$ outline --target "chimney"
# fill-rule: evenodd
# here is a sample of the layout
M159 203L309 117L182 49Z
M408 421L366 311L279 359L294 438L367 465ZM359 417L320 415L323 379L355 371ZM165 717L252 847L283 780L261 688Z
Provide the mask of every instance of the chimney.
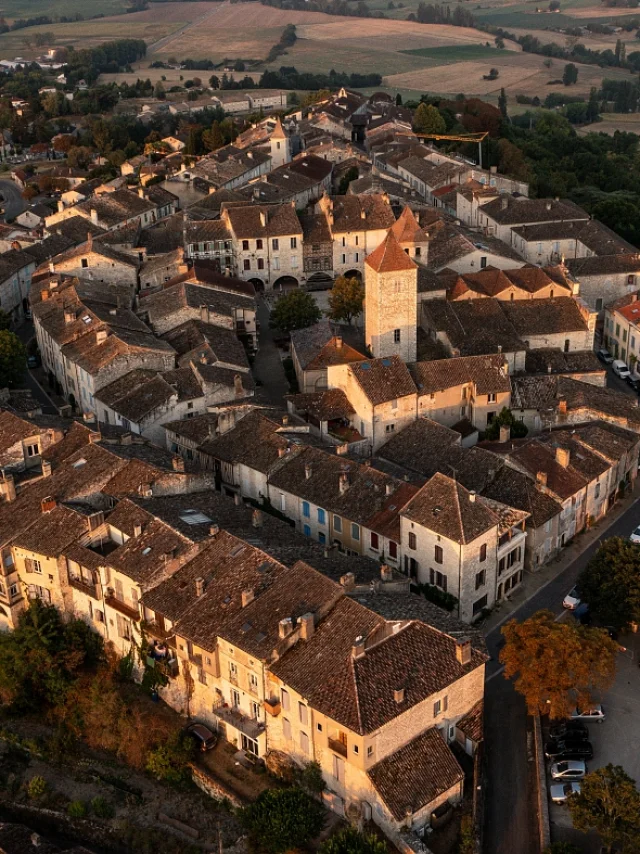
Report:
M3 472L3 478L0 482L0 493L6 502L10 503L16 500L16 494L15 483L13 475Z
M506 210L508 206L508 198L505 194L501 195L501 208L502 210Z
M55 509L57 505L56 499L52 496L49 496L41 500L41 511L43 514L48 513Z
M138 196L143 199L145 198L144 192L144 188L142 187L138 187Z
M537 484L541 485L546 487L547 483L547 473L539 470L536 474L536 480Z
M293 629L293 622L291 617L287 617L279 621L278 628L279 638L283 639L287 637L292 633Z
M570 452L568 449L557 447L556 450L556 460L564 469L568 468L570 461Z
M42 476L45 478L50 477L52 473L52 465L50 461L42 460Z
M142 532L142 525L140 524L135 524L133 528L133 537L137 537L141 536Z
M133 439L131 432L127 432L122 434L120 438L120 445L132 445ZM145 488L149 488L151 484L144 484Z
M185 462L183 458L177 455L172 457L172 470L176 472L185 472Z
M209 309L207 305L200 305L200 319L202 322L209 323Z
M567 411L567 403L566 399L561 399L558 403L558 410L560 414L566 415Z
M96 431L94 432L90 432L88 437L89 443L90 444L95 444L101 441L102 437L100 432Z
M547 202L546 205L546 209L547 211L551 211L552 206L551 202Z
M59 212L63 212L65 208L63 203L62 200L58 200L57 205L57 211Z
M300 638L304 640L309 640L314 633L315 625L313 613L307 613L298 618L298 625L300 629Z
M508 442L510 439L510 425L501 425L499 433L499 441L502 443Z
M267 215L266 211L262 210L261 210L259 215L260 217L260 223L263 228L266 227L267 223Z
M393 577L393 570L387 564L381 564L380 570L381 578L382 582L388 582L392 581Z
M234 504L239 507L242 503L242 499L240 493L236 492L235 494L234 492Z
M282 425L283 427L287 427L289 424L289 416L287 415L283 415L282 418Z
M96 331L96 344L100 344L107 340L108 334L106 329L101 329Z
M392 495L394 490L393 485L394 484L388 483L387 483L385 487L385 492L387 496L391 496Z
M262 511L256 508L252 513L252 526L255 528L260 528L263 524L263 520Z
M365 210L361 208L360 215L361 220L365 220L366 218L366 214Z
M95 421L95 415L93 412L89 411L84 411L83 414L83 421L86 423L94 423Z
M355 660L362 658L365 654L365 639L361 634L356 638L352 648L352 659Z
M471 661L471 655L472 651L470 638L466 637L462 637L456 640L456 657L458 662L463 666L469 664Z
M339 477L339 491L341 495L345 494L349 487L349 478L347 472L342 472Z
M247 588L241 592L241 603L243 608L249 605L255 598L255 593L253 588Z
M90 211L90 217L91 221L94 225L98 225L98 213L96 209L92 208Z
M214 538L218 535L220 530L219 525L215 524L211 524L209 528L209 535Z
M340 585L344 588L345 592L349 592L355 588L355 576L353 572L349 572L344 575L340 577Z
M305 475L305 479L310 479L312 475L312 467L311 465L307 463L304 467Z
M64 309L64 320L65 324L73 323L76 319L76 313L74 309Z
M40 293L41 301L46 301L50 298L50 294L48 289L41 289Z
M469 500L471 503L475 503L476 499L476 494L475 490L471 490L469 493Z
M278 457L281 458L285 456L286 454L286 448L282 447L279 447L278 450Z
M342 336L336 336L334 338L336 350L337 349L339 350L342 349L343 344L343 340Z
M394 699L395 703L399 705L403 703L405 698L405 691L404 687L402 687L394 690Z
M204 592L204 578L198 576L195 580L195 587L196 597L201 597Z
M234 376L234 393L236 397L240 397L244 396L244 390L242 382L242 378L240 374L236 373Z

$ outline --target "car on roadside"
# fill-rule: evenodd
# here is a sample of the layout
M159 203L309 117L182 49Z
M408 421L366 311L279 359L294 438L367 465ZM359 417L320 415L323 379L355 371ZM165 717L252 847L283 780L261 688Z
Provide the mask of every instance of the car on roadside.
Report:
M551 725L550 730L550 739L555 740L566 738L577 740L587 740L589 736L589 730L586 724L579 720L569 720L560 722Z
M627 384L635 391L638 392L640 389L640 377L635 374L630 374L626 379Z
M622 360L617 359L612 362L611 366L614 373L621 379L625 379L630 376L631 373L626 363Z
M567 739L561 740L551 740L545 744L545 756L549 759L557 761L566 759L577 760L575 759L589 760L593 758L593 747L589 741L580 739Z
M634 529L629 538L631 542L636 544L640 544L640 526L639 526Z
M604 721L606 717L605 712L601 704L595 704L593 707L581 710L576 707L571 714L572 720L581 720L586 722L593 721L600 723Z
M565 760L552 764L550 771L552 779L565 781L578 780L583 779L587 772L586 763L581 760Z
M581 604L581 600L576 587L574 586L564 598L562 604L565 609L570 610L574 610Z
M603 348L597 351L597 356L599 360L603 363L608 365L612 363L614 359L607 349Z
M205 752L214 748L217 742L217 736L205 725L198 723L192 723L185 730L186 735L192 738L198 751Z
M558 804L565 804L570 797L576 794L580 794L581 786L579 782L564 782L551 784L549 789L552 802Z
M39 354L30 354L27 359L27 365L29 369L37 368L40 364L40 358Z

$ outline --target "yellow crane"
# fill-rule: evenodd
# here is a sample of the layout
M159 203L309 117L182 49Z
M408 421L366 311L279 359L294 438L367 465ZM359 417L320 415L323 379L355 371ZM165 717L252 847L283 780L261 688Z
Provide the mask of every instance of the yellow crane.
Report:
M471 133L460 135L432 134L417 133L416 136L422 141L429 139L438 141L442 140L451 141L455 141L478 144L479 162L479 167L482 168L482 143L489 134L486 132L479 132L477 133Z

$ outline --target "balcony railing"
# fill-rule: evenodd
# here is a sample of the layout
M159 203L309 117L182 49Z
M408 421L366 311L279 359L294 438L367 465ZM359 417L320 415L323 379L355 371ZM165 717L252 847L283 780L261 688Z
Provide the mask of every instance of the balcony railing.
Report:
M140 621L140 613L138 607L134 607L111 595L104 598L107 605L120 613L130 619L136 621Z
M71 587L89 596L94 599L99 600L100 596L97 585L86 581L79 577L69 576L69 583Z
M176 631L172 628L168 629L161 627L158 623L152 622L147 622L145 626L145 630L148 636L162 641L166 641L174 637Z
M214 707L213 712L216 717L227 726L237 730L251 738L256 739L265 729L265 725L261 722L251 718L245 715L237 709L226 707L222 704Z
M346 758L348 754L347 745L343 742L338 739L328 738L328 744L330 749L337 753Z

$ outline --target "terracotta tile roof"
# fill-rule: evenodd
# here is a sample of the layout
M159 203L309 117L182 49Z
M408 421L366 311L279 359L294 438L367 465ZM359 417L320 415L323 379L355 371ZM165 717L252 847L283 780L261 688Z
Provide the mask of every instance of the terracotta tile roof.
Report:
M571 272L578 280L583 277L622 274L635 274L640 272L640 254L635 253L604 255L578 259L570 259L565 262Z
M548 374L596 373L604 375L606 370L593 351L588 350L582 351L574 351L566 353L560 349L545 349L527 350L525 360L525 371L527 375Z
M474 494L470 492L458 482L440 473L436 473L404 509L402 514L405 518L460 544L468 544L487 531L499 525L499 518L497 514L477 500Z
M366 259L366 264L378 273L384 273L417 269L417 265L401 247L392 231L389 231L385 239Z
M500 354L494 355L460 357L426 362L417 362L410 369L420 395L429 394L474 382L478 394L501 393L510 392L511 387L509 375L504 359Z
M405 820L407 815L415 813L455 786L462 786L465 774L437 728L433 727L378 763L368 770L367 775L380 795L385 804L395 819L400 822Z
M419 225L413 212L407 204L403 209L401 215L391 228L392 232L400 244L407 243L424 243L428 242L428 235Z
M640 440L638 433L604 422L594 422L589 424L576 427L572 434L575 441L601 455L606 459L612 461L620 460L625 453L629 453Z
M40 518L36 518L35 523L17 536L14 541L14 545L22 549L51 557L57 557L64 548L88 530L87 518L74 511L62 506L57 506L48 513L41 513Z
M546 476L546 488L563 502L587 486L589 479L570 465L565 468L556 459L555 450L537 439L529 442L510 452L509 456L514 463L535 478L538 472L543 472Z
M291 345L294 350L298 361L303 370L322 370L330 365L343 364L361 360L366 357L355 348L361 344L364 348L364 341L360 342L360 336L353 328L347 329L331 323L326 319L310 327L302 330L294 330L291 334Z
M472 709L457 722L456 727L468 738L477 743L483 740L484 736L484 702L480 699L472 708Z
M383 194L368 194L366 195L357 195L335 196L332 200L333 204L332 208L333 220L331 228L333 234L348 232L357 232L371 230L389 229L394 223L395 217L388 201Z
M197 319L186 321L160 336L161 340L167 342L178 354L179 365L185 365L192 361L198 362L202 354L208 355L213 361L239 368L243 371L248 371L249 365L246 351L233 330L226 329Z
M226 433L203 444L202 451L214 458L234 464L245 463L266 475L278 460L280 448L285 451L290 447L289 441L277 433L281 425L258 412L254 411L245 416L235 427Z
M562 505L551 496L537 488L534 479L510 466L505 466L497 472L495 477L487 486L484 491L484 495L500 502L528 513L530 518L530 525L534 528L539 528L562 512Z
M289 395L285 398L292 403L297 412L303 412L320 421L327 421L340 418L349 418L355 411L344 392L338 388L320 392Z
M141 369L136 369L123 376L95 392L95 398L131 422L137 423L158 408L169 403L172 397L177 396L176 392L163 377L155 372Z
M562 222L568 220L589 220L589 215L582 209L569 200L533 199L522 196L512 196L502 193L498 198L481 206L481 212L500 224L507 225L538 224L548 222Z
M402 509L419 491L419 487L410 483L402 483L391 495L386 497L382 504L382 508L378 510L364 523L367 528L395 542L400 544L400 517Z
M16 443L45 432L37 427L30 421L19 417L6 409L0 410L0 457L11 449Z
M517 300L502 303L502 309L518 335L525 339L531 335L581 331L587 331L588 324L576 301L571 297L556 297L551 299Z
M262 237L272 238L282 236L297 235L302 236L302 227L295 209L290 204L274 205L253 205L243 206L231 206L225 207L223 217L228 220L236 239L249 238L254 239Z
M416 387L407 366L398 355L353 363L348 368L373 406L416 393Z

